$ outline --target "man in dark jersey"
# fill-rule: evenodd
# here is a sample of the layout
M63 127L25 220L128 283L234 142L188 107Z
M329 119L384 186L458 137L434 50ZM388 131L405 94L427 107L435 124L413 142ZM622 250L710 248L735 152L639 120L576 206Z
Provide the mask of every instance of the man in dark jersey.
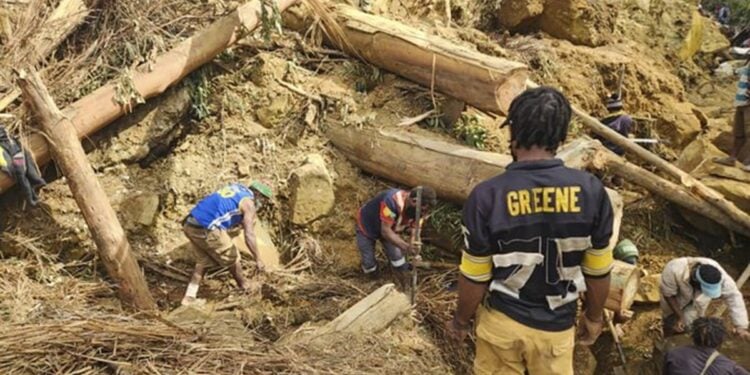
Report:
M553 88L541 87L525 91L511 103L506 124L510 125L511 149L514 159L504 173L478 184L464 205L463 218L465 247L460 268L458 305L454 318L446 323L447 330L454 338L462 340L470 330L472 317L477 313L475 374L573 374L574 329L579 293L585 293L585 307L579 325L579 343L591 345L601 333L604 303L609 293L609 275L613 261L611 240L613 223L613 210L603 184L591 174L565 167L561 160L555 158L555 152L565 140L571 115L571 106L562 94Z
M367 202L360 208L357 217L356 240L360 252L362 269L365 274L374 274L377 270L377 262L375 256L375 247L376 241L380 240L392 266L398 270L407 271L410 267L402 253L414 254L413 246L399 235L407 229L412 229L416 227L415 219L417 200L417 187L409 191L398 189L391 189L383 191ZM430 207L434 207L436 200L436 192L430 187L422 187L421 214L423 218L427 216Z
M228 231L241 225L244 230L245 241L255 259L258 270L263 271L264 265L259 256L254 229L256 213L260 206L260 198L270 199L272 195L271 189L266 185L256 181L248 187L244 185L235 183L229 184L202 199L191 211L183 222L183 231L191 242L195 251L196 263L191 279L182 302L183 305L189 305L196 300L197 292L205 272L210 268L223 267L227 268L237 283L238 287L243 290L247 287L242 271L239 252L233 243Z

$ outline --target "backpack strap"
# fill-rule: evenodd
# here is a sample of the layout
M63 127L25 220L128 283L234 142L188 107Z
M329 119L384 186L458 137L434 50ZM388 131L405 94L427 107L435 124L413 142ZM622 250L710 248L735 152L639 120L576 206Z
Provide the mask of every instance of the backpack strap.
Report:
M707 371L719 356L721 354L716 350L712 352L712 353L707 360L701 372L700 371L700 375L705 375Z

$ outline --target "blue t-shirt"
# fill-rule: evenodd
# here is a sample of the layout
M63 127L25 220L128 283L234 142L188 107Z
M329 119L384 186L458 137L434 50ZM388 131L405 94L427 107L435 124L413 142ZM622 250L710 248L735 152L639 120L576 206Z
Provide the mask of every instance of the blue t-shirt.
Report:
M212 230L216 229L227 230L241 222L243 215L240 209L241 202L245 199L254 199L254 193L247 187L240 184L233 183L226 186L201 200L193 209L190 214L202 227Z

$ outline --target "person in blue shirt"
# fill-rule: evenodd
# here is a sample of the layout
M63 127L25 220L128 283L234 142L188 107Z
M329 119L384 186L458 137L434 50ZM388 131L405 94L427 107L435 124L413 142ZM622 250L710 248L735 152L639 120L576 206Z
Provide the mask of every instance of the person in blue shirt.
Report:
M182 302L183 305L189 305L196 300L198 288L206 271L210 268L227 268L237 283L238 287L243 290L247 288L247 284L243 276L240 260L240 253L234 245L228 231L241 225L244 230L244 239L254 258L259 271L263 272L266 268L259 257L254 228L255 219L257 210L262 206L263 199L270 199L272 195L271 188L259 182L253 182L249 187L238 183L229 184L202 199L191 211L189 215L183 220L183 231L192 244L195 251L196 263L193 273Z

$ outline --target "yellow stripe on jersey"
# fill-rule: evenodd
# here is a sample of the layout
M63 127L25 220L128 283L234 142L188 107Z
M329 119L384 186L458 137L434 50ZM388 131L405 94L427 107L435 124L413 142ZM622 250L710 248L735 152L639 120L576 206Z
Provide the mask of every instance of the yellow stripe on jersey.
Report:
M582 263L581 265L583 273L590 276L603 276L610 272L613 266L614 259L612 250L609 247L604 249L590 249L585 251Z
M482 257L470 255L464 251L462 254L462 261L459 269L464 276L471 280L479 282L485 282L490 280L492 275L492 257L490 256Z

